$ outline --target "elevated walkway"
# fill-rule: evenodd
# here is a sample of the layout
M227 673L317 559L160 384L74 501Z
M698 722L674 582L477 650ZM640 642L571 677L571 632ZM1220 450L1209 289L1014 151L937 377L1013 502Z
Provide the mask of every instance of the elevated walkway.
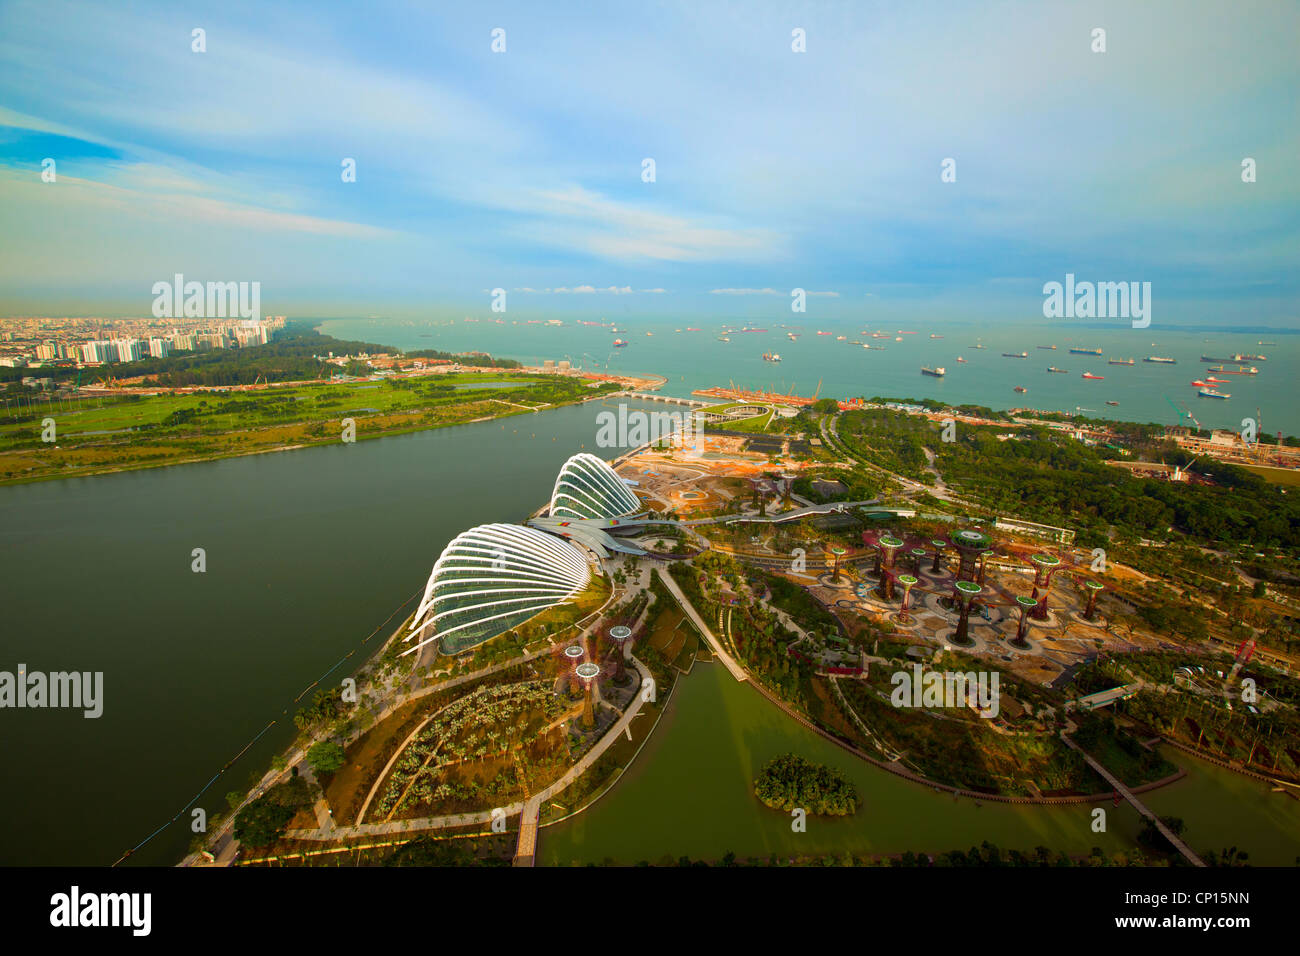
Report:
M1092 769L1105 779L1121 797L1132 805L1143 817L1152 822L1155 827L1169 842L1193 867L1206 867L1205 863L1119 780L1101 764L1079 746L1062 731L1061 738L1066 745L1080 754Z

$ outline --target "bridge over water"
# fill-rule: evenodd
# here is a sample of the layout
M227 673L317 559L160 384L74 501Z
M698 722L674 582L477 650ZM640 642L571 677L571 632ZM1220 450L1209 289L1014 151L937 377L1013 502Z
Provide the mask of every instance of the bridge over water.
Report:
M1205 863L1119 780L1101 764L1079 746L1062 731L1060 735L1063 742L1069 747L1079 753L1088 764L1112 786L1115 791L1135 808L1143 817L1152 822L1155 827L1190 864L1197 867L1206 867Z

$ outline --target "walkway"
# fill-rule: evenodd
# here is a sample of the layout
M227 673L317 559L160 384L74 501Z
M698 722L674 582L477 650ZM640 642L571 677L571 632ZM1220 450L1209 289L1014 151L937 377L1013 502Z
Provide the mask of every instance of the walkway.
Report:
M1079 746L1062 731L1060 737L1067 746L1079 753L1088 764L1093 769L1145 818L1150 821L1172 846L1194 866L1203 867L1207 865L1117 778L1101 764Z
M660 566L656 571L665 585L698 630L705 638L716 657L720 660L737 681L746 681L749 677L744 670L724 648L718 639L705 623L691 603L680 589L673 578Z
M532 866L534 862L541 803L550 800L586 772L622 734L628 732L632 720L637 716L644 701L643 693L636 693L622 715L594 747L590 750L562 777L530 798L522 809L518 842L514 862L514 866ZM639 673L641 687L653 679L648 669L640 660L633 656L630 661Z

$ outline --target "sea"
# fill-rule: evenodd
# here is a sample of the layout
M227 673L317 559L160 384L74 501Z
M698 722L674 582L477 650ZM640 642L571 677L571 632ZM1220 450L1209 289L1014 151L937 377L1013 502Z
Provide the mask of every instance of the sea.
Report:
M1300 367L1300 333L1287 329L1226 330L1165 325L1139 329L1114 323L1018 322L1007 326L933 323L920 325L817 323L799 315L775 320L740 320L651 318L608 320L601 326L566 318L559 324L504 316L474 319L320 319L319 330L339 338L369 341L405 349L477 350L535 365L546 359L570 361L575 367L609 373L664 376L666 394L687 398L696 389L719 385L841 399L852 397L924 398L1001 410L1024 408L1162 425L1191 424L1241 432L1252 420L1258 433L1300 434L1295 385ZM1256 376L1213 373L1201 355L1224 359L1236 354L1258 355ZM1212 386L1230 398L1201 397L1192 382L1210 375L1226 381ZM1101 349L1102 355L1070 354L1071 347ZM1147 356L1174 358L1176 365L1143 362ZM944 368L942 379L922 374L921 367ZM1108 359L1131 359L1135 365L1108 365ZM764 360L765 353L779 355L780 362ZM1047 372L1049 365L1067 370L1064 374ZM1003 357L1024 351L1026 358Z

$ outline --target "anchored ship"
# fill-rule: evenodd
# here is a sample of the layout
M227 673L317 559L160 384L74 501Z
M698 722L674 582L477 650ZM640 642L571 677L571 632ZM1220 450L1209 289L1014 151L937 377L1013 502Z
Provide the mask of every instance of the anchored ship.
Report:
M933 368L927 367L922 367L921 370L922 374L929 375L935 377L943 377L946 373L946 369L943 367L937 367Z
M1027 392L1027 388L1023 386L1015 386L1014 391L1018 393L1023 393Z
M763 353L763 360L769 362L775 362L779 363L782 359L778 353Z
M1259 372L1258 368L1254 366L1233 368L1228 368L1222 365L1211 366L1210 371L1223 374L1244 375L1255 375Z
M1209 387L1198 390L1198 396L1203 397L1224 400L1229 399L1231 395Z
M1098 376L1093 374L1089 372L1085 372L1080 376L1084 379L1097 380L1103 380L1105 376Z
M1027 358L1027 352L1021 352L1017 353L1002 353L1003 357L1020 358Z
M1111 359L1107 361L1109 365L1134 366L1136 361L1132 358L1126 359Z
M1049 366L1046 370L1050 373L1068 373L1068 370L1061 369L1054 366Z
M1103 354L1102 349L1094 348L1072 347L1068 351L1073 354L1085 354L1099 356Z

